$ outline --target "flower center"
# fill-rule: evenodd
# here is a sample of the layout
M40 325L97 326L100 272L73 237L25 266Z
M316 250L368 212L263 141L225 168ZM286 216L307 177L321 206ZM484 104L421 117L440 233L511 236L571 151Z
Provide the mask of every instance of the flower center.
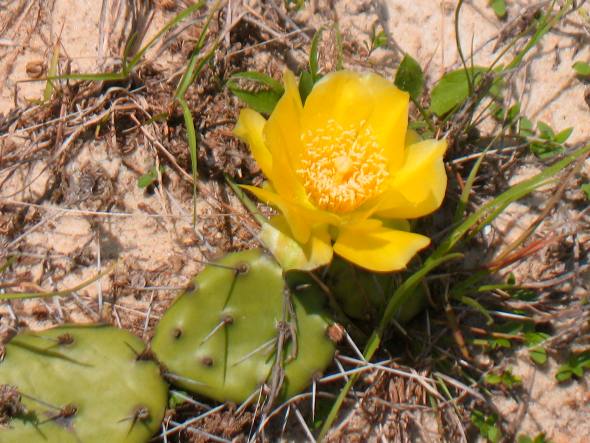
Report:
M308 196L319 208L335 212L348 212L357 208L366 201L382 192L384 183L389 175L387 161L384 150L377 142L370 129L362 122L344 129L337 121L330 119L325 126L304 132L301 136L303 147L299 168L295 171L302 181Z

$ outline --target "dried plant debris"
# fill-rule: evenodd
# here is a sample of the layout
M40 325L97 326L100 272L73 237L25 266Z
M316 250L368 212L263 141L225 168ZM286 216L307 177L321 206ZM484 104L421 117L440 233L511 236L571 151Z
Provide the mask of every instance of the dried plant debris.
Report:
M185 122L175 92L214 5L211 1L185 21L164 34L127 77L114 80L61 79L46 83L44 76L89 72L120 72L123 53L129 58L188 3L183 1L129 2L109 0L81 11L64 8L70 0L0 2L0 78L6 79L0 93L0 293L41 292L71 288L117 262L116 271L67 296L0 303L0 332L3 344L25 328L38 329L71 321L106 321L150 340L160 319L198 271L227 252L257 247L257 224L226 184L226 176L235 182L261 185L265 178L247 150L231 133L242 104L226 87L235 72L258 71L279 81L285 66L298 73L306 68L314 32L323 29L318 48L320 75L341 66L357 71L375 70L391 79L403 54L414 56L424 73L424 92L416 104L428 111L437 79L463 66L455 54L454 4L448 1L435 9L429 0L375 6L372 2L282 1L221 2L213 15L199 60L217 43L217 47L184 95L196 126L198 170L196 224L194 220L191 160ZM344 323L338 331L338 356L331 368L297 398L265 408L255 400L244 406L202 404L203 398L183 393L183 404L171 404L160 432L169 442L317 437L331 404L353 370L363 373L328 440L463 441L541 435L556 442L575 438L555 417L534 421L539 410L550 409L578 419L570 429L586 429L588 409L584 402L590 316L588 306L588 164L571 176L565 170L562 196L543 213L555 188L547 187L516 205L467 243L465 267L445 266L424 287L430 309L408 325L395 325L372 366L358 359L365 333L380 314L361 309L359 329ZM589 28L584 1L556 2L569 8L562 22L515 68L501 78L506 96L489 98L496 77L490 74L449 114L431 119L435 128L414 128L447 136L454 148L446 155L450 184L446 206L422 227L437 243L455 220L455 208L465 188L471 186L465 215L554 160L535 156L530 142L551 141L556 153L583 141L589 133L587 79L576 77L570 65L588 58L584 48ZM464 3L458 33L468 63L490 65L499 54L516 55L539 30L550 2L507 2L507 21L499 21L489 6ZM36 410L18 383L0 380L0 433ZM495 287L458 293L455 284L492 263L507 265L490 283ZM71 402L62 402L39 420L66 430L81 414ZM535 235L508 256L494 263L499 253L544 213ZM554 405L535 404L533 393L543 374ZM128 428L148 418L139 407L120 418ZM573 138L556 148L554 137L574 125ZM477 161L483 158L476 179L469 185L468 177ZM567 402L558 403L566 389L578 392ZM423 115L417 105L411 109L413 122ZM85 36L73 31L72 22L87 29ZM317 274L318 282L331 286L329 276ZM65 349L70 345L45 340L47 345ZM150 175L147 187L137 184L144 175ZM504 406L505 399L518 399L519 405ZM527 370L539 375L531 382ZM558 383L555 374L570 378Z

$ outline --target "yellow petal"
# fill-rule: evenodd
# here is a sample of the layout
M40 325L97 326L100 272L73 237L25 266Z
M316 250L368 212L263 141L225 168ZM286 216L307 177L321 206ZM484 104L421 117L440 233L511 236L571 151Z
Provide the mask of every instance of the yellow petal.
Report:
M447 178L443 160L444 153L447 145L445 140L426 140L407 147L405 161L401 169L396 172L390 182L389 189L383 195L375 213L378 217L391 218L416 218L429 214L438 208L441 204L445 194L447 182Z
M295 241L289 227L289 224L284 216L279 215L272 218L269 223L263 224L260 235L260 239L265 246L269 249L284 271L292 269L307 270L311 270L324 265L331 261L333 253L330 236L326 225L313 229L307 243L301 244Z
M234 134L243 141L249 145L251 153L265 175L269 178L272 171L272 157L270 152L266 146L264 140L263 132L266 121L262 115L251 109L241 109L239 117L234 130Z
M408 129L406 133L405 144L406 147L420 142L423 140L419 134L415 131L412 129Z
M407 264L418 251L429 245L431 239L415 233L393 230L381 226L371 230L361 229L357 227L347 227L341 228L333 248L338 255L362 267L373 271L382 272L394 271L404 269Z
M341 224L340 218L335 214L313 208L307 208L289 201L278 194L268 190L246 185L242 185L241 187L253 193L258 199L279 209L283 214L289 224L293 236L299 243L303 244L307 243L312 227L318 225L337 225Z
M282 198L279 194L260 188L254 186L242 185L241 187L253 193L257 198L265 203L276 207L285 217L289 224L293 236L296 241L303 244L307 243L311 230L311 223L303 218L301 212L297 211L295 205Z
M366 128L370 129L378 144L386 149L391 170L399 168L403 161L403 152L405 141L408 115L409 95L379 75L372 73L360 74L349 71L338 71L327 75L316 84L307 99L304 108L302 124L302 131L315 131L326 126L328 121L334 120L346 129L351 127L358 128L360 122L364 122Z
M300 201L308 201L305 192L297 177L293 167L294 161L300 151L301 144L300 137L301 129L302 105L296 80L292 72L286 69L283 76L285 91L272 113L264 128L265 142L272 156L272 172L266 176L271 180L274 187L280 195L291 200Z

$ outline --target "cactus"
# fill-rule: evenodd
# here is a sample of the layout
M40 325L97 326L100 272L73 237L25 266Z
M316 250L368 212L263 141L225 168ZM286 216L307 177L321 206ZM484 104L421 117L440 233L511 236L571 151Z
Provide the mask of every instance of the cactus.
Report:
M370 329L372 324L379 320L390 296L396 291L396 273L376 273L359 268L341 258L336 256L329 267L326 282L344 312L351 318L364 320L368 324ZM409 321L426 307L426 297L423 287L417 287L414 293L401 308L395 317L397 321L403 324Z
M267 380L275 363L279 327L283 325L285 297L288 293L281 269L274 260L259 250L250 250L228 255L218 262L207 266L194 280L195 288L180 296L158 323L151 347L166 368L172 382L184 388L220 401L242 402ZM291 396L307 386L314 375L323 371L332 359L334 347L325 333L329 325L321 308L322 296L312 284L302 283L301 277L292 277L295 287L292 293L297 325L297 356L291 361L288 357L293 349L293 343L287 340L283 355L285 381L281 392L284 397Z
M78 442L145 442L160 427L167 401L167 386L160 374L158 365L146 358L145 345L141 340L126 331L107 326L83 326L61 326L41 332L24 332L13 338L6 346L4 358L0 365L0 381L2 396L10 399L9 417L4 419L0 431L0 442L53 442L57 443Z

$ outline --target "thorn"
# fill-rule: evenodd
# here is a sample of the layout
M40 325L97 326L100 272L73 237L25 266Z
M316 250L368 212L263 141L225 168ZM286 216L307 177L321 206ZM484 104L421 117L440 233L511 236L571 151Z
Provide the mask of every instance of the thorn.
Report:
M300 284L295 286L294 289L294 291L298 292L301 291L311 288L313 286L309 283L303 283L305 284Z
M242 357L232 364L232 367L235 367L255 354L270 347L274 346L275 342L276 344L277 339L278 338L274 337L261 345Z
M63 408L59 409L58 413L50 416L45 420L38 423L41 424L51 421L56 421L61 419L66 420L73 417L78 411L77 407L73 404L66 404Z
M312 385L312 422L315 422L315 418L316 400L316 381L315 377L314 377Z
M129 435L138 421L144 422L149 421L151 417L148 407L143 406L136 407L131 416L122 419L118 421L119 423L126 421L131 420L131 424L129 429L126 435Z
M207 334L199 344L199 346L203 345L208 340L218 331L227 324L226 318L222 318L220 322ZM233 318L232 321L233 323Z
M173 380L181 381L190 384L198 386L208 386L206 383L202 382L186 377L181 376L170 372L164 372L163 376Z

